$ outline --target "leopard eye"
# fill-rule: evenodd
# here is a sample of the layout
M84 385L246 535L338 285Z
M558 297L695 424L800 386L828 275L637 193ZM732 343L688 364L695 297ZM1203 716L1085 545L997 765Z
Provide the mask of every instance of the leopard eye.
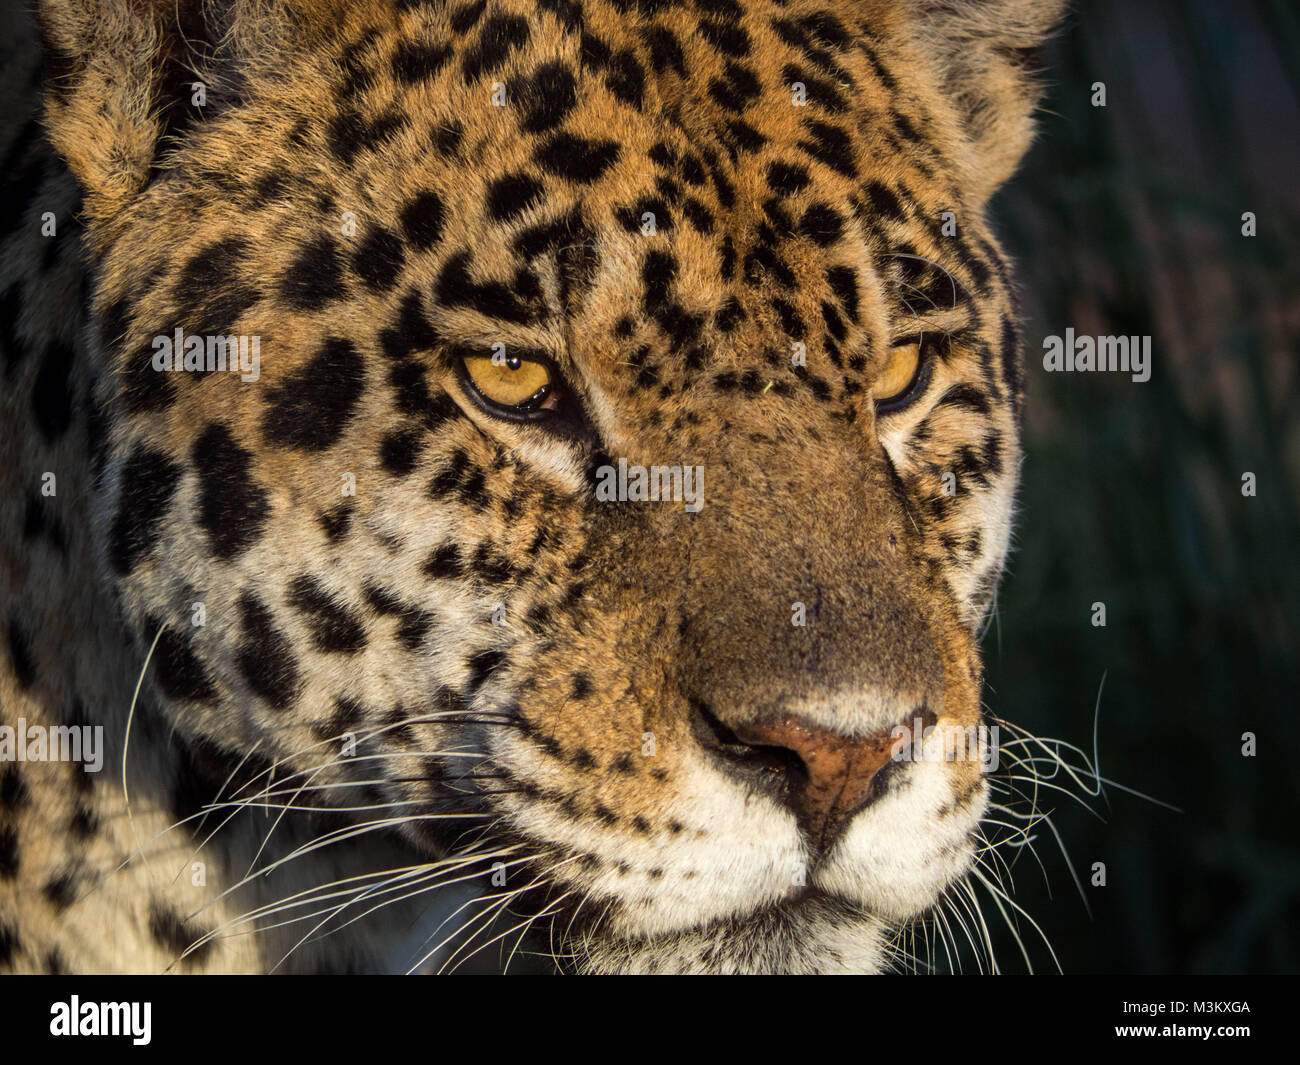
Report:
M542 362L517 356L499 355L487 356L461 356L461 365L470 386L487 404L512 414L522 414L555 408L557 393L550 368Z
M880 413L887 413L901 409L917 398L924 390L927 377L928 362L924 338L916 338L895 345L890 351L886 364L874 383L872 389L876 411Z

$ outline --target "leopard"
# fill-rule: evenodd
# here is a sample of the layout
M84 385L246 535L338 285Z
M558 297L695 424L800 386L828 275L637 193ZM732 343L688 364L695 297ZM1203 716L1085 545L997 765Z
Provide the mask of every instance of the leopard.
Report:
M1025 393L1016 284L989 210L1033 140L1044 45L1063 16L1058 0L37 0L3 15L0 465L0 969L17 973L426 973L530 963L549 973L885 973L916 966L908 936L965 895L989 858L990 760L949 743L988 725L981 643L1011 546Z

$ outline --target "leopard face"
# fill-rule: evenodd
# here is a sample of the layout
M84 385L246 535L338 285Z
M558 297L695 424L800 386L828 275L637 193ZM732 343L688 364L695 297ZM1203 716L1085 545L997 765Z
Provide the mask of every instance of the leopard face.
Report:
M981 725L978 631L1005 562L1019 457L1020 373L1008 268L985 219L987 200L1025 150L1034 98L1022 58L1054 22L1054 4L949 5L811 0L223 3L181 10L184 47L164 5L129 4L93 30L78 2L44 4L50 135L83 188L94 325L88 340L103 435L96 453L98 556L158 703L180 734L230 753L273 761L277 775L362 824L399 832L421 853L500 880L483 892L551 926L565 968L602 971L874 971L891 967L898 930L958 886L975 861L989 789L977 758L900 758L897 727L924 724L931 747ZM206 362L211 337L245 337L240 371ZM637 469L662 479L667 499L637 499ZM165 355L192 336L206 347L174 370Z

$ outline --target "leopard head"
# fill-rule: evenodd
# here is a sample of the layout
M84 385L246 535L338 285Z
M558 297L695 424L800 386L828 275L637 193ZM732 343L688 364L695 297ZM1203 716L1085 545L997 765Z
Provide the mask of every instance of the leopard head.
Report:
M482 874L483 894L551 922L565 967L602 971L864 971L891 967L898 931L960 885L976 860L988 790L982 759L967 742L982 725L977 634L1005 563L1019 458L1020 367L1008 268L986 220L986 203L1026 150L1036 93L1026 68L1057 15L1056 3L838 0L362 0L46 0L42 5L50 135L82 188L94 323L85 343L98 369L99 554L158 703L180 734L242 755L254 751L363 826L396 831L461 877Z

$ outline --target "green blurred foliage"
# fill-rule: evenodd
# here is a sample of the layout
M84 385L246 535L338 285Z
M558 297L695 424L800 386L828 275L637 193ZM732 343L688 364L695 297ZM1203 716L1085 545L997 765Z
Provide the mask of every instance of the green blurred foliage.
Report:
M1297 702L1300 584L1295 554L1300 546L1300 359L1300 255L1300 14L1293 4L1082 3L1043 60L1049 86L1036 147L993 211L1021 279L1029 399L1016 548L986 640L990 711L1038 733L1092 749L1095 706L1101 775L1182 809L1175 813L1113 787L1089 802L1098 817L1060 793L1043 802L1083 883L1090 916L1051 832L1041 826L1034 845L1043 868L1023 849L1014 865L1015 899L1041 925L1066 972L1267 972L1300 970L1300 709ZM1154 372L1144 385L1120 375L1047 374L1042 367L1042 338L1072 326L1082 333L1152 335ZM1004 971L1024 969L1015 942L986 899L984 907ZM1042 942L1023 918L1019 926L1036 972L1056 968ZM1257 214L1258 237L1241 235L1241 213ZM1089 886L1093 862L1106 863L1107 886ZM1258 756L1242 757L1242 733L1258 735ZM1091 106L1091 85L1106 82L1107 107ZM1106 603L1107 627L1091 625L1092 603ZM1244 471L1257 475L1257 496L1241 495Z

